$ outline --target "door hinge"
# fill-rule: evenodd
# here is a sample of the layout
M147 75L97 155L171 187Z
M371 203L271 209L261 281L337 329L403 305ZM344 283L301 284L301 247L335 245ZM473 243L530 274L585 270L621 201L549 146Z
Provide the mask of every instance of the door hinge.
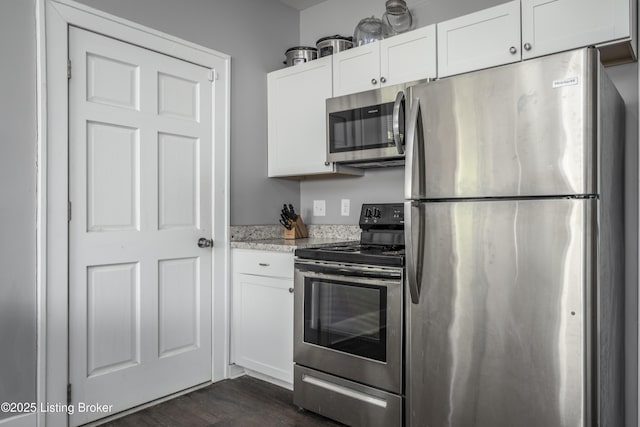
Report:
M69 383L67 386L67 403L69 406L72 402L72 385Z
M67 78L70 79L71 79L71 61L72 60L68 59L67 64Z
M210 69L208 75L209 82L210 81L218 80L219 79L219 75L215 69Z
M68 202L68 222L70 222L72 218L72 204L69 200Z

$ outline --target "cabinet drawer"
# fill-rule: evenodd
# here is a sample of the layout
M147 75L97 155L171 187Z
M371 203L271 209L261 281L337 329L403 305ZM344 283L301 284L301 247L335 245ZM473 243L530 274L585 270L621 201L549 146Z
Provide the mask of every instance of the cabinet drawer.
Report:
M294 258L293 253L285 252L275 252L255 250L238 249L234 249L232 257L233 269L234 273L239 273L274 277L293 278L294 270Z

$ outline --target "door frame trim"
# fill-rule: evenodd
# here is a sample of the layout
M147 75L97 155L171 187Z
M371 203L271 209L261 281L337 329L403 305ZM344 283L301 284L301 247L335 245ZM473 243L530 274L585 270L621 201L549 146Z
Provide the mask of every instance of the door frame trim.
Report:
M69 244L67 215L68 187L68 92L67 88L68 26L72 25L215 70L217 77L213 86L213 125L212 144L214 173L212 187L213 236L215 243L212 254L212 381L227 378L229 362L229 253L230 196L230 56L69 0L36 0L37 82L38 147L37 158L37 263L36 267L38 334L37 398L39 402L54 403L66 403L68 377L68 314ZM69 423L65 413L39 413L37 425L65 426Z

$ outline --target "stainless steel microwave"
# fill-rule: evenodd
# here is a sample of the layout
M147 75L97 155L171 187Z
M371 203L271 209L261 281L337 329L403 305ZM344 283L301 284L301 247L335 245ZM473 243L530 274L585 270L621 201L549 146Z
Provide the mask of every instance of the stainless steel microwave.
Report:
M417 81L400 85L389 86L364 92L327 99L326 103L327 123L327 161L332 162L366 168L371 167L400 166L404 164L404 93L406 88L426 81Z

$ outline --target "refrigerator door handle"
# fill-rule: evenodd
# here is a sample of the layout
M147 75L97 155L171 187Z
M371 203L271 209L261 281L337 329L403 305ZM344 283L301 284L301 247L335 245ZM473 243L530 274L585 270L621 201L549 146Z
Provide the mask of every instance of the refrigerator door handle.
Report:
M405 225L404 229L405 237L406 265L406 275L412 303L418 304L420 299L421 278L422 274L422 267L424 240L423 238L424 234L422 217L419 206L414 207L411 201L404 202L404 211ZM414 209L418 209L418 219L417 224L413 219L413 213Z
M399 91L396 97L394 105L392 118L393 130L393 136L397 151L399 155L404 154L405 150L405 137L404 132L405 131L401 132L401 121L404 121L404 110L405 96L403 91ZM401 110L403 113L401 119L400 115Z
M417 97L412 99L412 104L405 141L405 199L413 199L413 177L417 174L419 178L423 172L421 166L422 160L419 156L418 160L418 165L414 164L414 149L419 148L419 144L415 143L417 133L421 132L421 127L419 126L420 112L420 101ZM414 171L414 167L419 170Z

